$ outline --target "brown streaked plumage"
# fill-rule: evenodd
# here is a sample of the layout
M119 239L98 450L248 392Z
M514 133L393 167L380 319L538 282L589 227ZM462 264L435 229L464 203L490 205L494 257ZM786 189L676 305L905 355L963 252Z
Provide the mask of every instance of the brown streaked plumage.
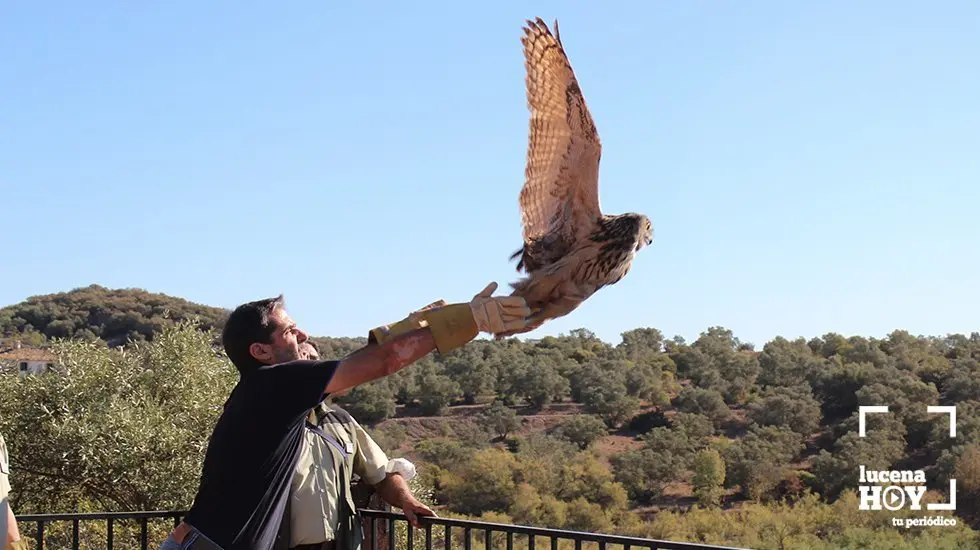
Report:
M527 275L512 285L512 295L524 297L533 313L530 323L520 331L496 335L498 339L534 330L549 320L567 315L602 287L616 283L627 274L637 251L653 242L651 221L643 214L603 215L597 194L601 143L581 90L562 45L556 19L554 35L541 18L525 25L522 40L525 59L527 103L530 111L529 138L524 183L519 198L523 229L523 246L510 257L518 260L517 270Z

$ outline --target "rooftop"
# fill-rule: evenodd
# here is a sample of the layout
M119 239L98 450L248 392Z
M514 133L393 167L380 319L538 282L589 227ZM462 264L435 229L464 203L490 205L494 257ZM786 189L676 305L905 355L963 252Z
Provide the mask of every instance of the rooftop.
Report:
M0 361L34 361L51 362L56 360L55 354L48 350L40 348L28 347L15 347L11 348L0 348Z

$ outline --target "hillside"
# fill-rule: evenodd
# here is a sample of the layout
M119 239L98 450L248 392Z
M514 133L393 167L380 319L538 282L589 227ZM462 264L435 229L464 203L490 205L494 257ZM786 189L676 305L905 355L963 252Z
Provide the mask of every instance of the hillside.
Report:
M603 342L587 329L536 340L478 340L447 355L432 354L392 376L356 388L335 400L366 426L390 455L410 457L420 469L417 484L442 514L552 527L737 544L758 548L825 548L813 542L813 531L831 548L856 547L878 535L883 548L953 548L965 531L940 529L927 535L942 537L946 547L917 538L921 531L893 529L889 515L857 513L856 485L859 466L887 470L923 469L930 489L925 501L946 501L950 478L956 478L959 526L980 523L980 333L920 337L898 329L883 338L831 334L790 340L778 336L757 349L723 327L708 327L694 342L667 338L653 327L625 331L619 343ZM45 382L50 388L7 386L8 402L0 404L0 431L36 461L36 469L26 474L25 504L34 511L52 511L83 480L87 487L79 498L97 500L101 509L181 508L192 491L207 435L237 375L210 347L214 343L192 326L160 323L167 335L124 360L110 350L65 343L77 383ZM86 305L111 318L158 310L140 300L181 304L181 300L137 291L108 291L95 286ZM364 339L317 337L323 357L340 357L364 344ZM870 416L867 437L857 437L857 405L888 405L894 414ZM925 412L928 405L956 405L958 437L949 439L945 417ZM103 489L137 466L145 480L116 494ZM64 457L78 455L102 462L65 467ZM761 524L731 520L731 514L761 514ZM50 411L62 409L73 424L67 428ZM743 532L710 531L712 521ZM189 386L196 389L193 403L173 396L183 396ZM66 293L48 303L72 304ZM110 323L96 323L88 325L106 333ZM66 448L66 436L84 452ZM707 515L670 516L698 510ZM64 305L64 311L91 311ZM149 369L160 376L142 376Z
M511 427L505 437L496 437L496 446L511 447L513 438L541 433L584 444L602 461L613 465L612 472L636 504L655 505L672 491L694 496L693 473L698 452L717 447L727 466L722 501L761 500L809 486L831 500L853 486L858 463L926 470L938 484L950 476L965 448L942 437L937 417L925 414L926 404L957 404L963 443L980 435L978 419L974 416L980 396L974 377L980 357L980 335L925 338L898 331L881 340L830 334L807 341L776 338L758 352L745 349L728 330L715 326L691 344L663 340L656 329L638 329L624 334L624 341L615 347L597 340L588 331L534 342L477 342L446 357L427 357L411 369L354 390L337 400L399 450L425 460L427 446L469 439L502 424ZM871 438L855 439L857 404L887 404L898 408L896 418L868 420L877 431ZM597 420L593 425L562 429L584 417ZM508 407L488 415L487 406L496 400Z
M52 338L100 339L111 345L122 345L128 340L151 340L154 334L178 321L196 318L202 328L221 326L228 313L226 310L190 302L184 299L138 289L110 289L94 284L87 287L51 294L33 296L20 303L0 308L0 337L8 338L16 336L31 344L37 344Z

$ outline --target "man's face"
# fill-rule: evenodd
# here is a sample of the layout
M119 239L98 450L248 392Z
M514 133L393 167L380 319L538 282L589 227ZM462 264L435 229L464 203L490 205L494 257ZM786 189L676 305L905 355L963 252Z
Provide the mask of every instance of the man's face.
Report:
M270 321L273 327L270 344L253 343L250 350L257 359L267 364L278 364L301 359L305 355L301 347L308 340L308 335L297 327L284 309L280 307L275 310L271 316Z
M315 360L313 361L319 360L319 353L313 345L307 339L301 346L301 359Z

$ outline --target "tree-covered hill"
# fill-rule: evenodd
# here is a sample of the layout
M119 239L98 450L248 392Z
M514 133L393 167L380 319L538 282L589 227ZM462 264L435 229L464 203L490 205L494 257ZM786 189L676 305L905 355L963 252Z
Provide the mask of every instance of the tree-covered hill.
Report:
M980 515L980 333L920 337L898 329L880 338L830 333L806 339L776 337L759 347L740 341L731 329L710 326L690 343L647 326L624 332L619 342L604 342L586 329L539 339L477 340L447 355L432 354L387 378L364 385L334 399L368 427L388 454L413 459L421 475L413 482L442 515L768 549L894 548L899 549L977 548ZM0 427L12 456L31 457L13 465L15 505L28 512L76 511L184 508L193 496L208 434L238 376L210 335L187 322L148 330L152 340L117 350L75 339L53 346L65 367L43 376L0 377ZM929 490L923 502L947 501L950 478L957 481L956 528L894 528L893 517L938 515L934 512L870 512L858 510L857 484L860 465L875 470L924 470ZM140 303L152 294L93 288L90 301L109 311L159 311ZM363 338L316 337L324 357L338 358L365 344ZM892 414L868 417L868 437L858 437L858 405L888 405ZM957 407L957 437L948 437L947 417L926 411L931 404ZM34 305L75 311L65 293ZM101 337L111 324L103 322L75 327Z
M195 318L203 329L220 327L227 315L227 310L194 303L181 298L135 288L123 289L110 289L94 284L87 287L51 294L33 296L20 303L0 308L0 337L16 336L28 343L37 344L52 338L100 339L113 346L123 344L129 340L139 341L152 339L153 335L175 322Z

